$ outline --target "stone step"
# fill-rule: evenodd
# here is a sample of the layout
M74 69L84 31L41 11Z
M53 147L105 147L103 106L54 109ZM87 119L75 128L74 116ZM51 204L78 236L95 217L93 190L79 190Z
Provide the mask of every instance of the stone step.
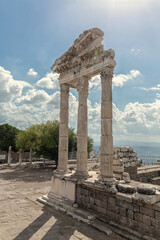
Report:
M153 184L157 184L160 185L160 176L156 177L155 177L151 179L151 183Z
M66 202L62 199L58 198L56 198L51 194L47 195L49 196L44 196L40 198L36 199L40 202L51 207L53 207L57 210L70 216L77 220L87 224L104 233L109 236L113 240L112 237L112 231L122 237L129 240L157 240L155 239L141 234L137 232L126 227L120 225L112 221L109 220L111 219L105 220L103 216L103 215L98 214L91 211L87 209L76 208Z

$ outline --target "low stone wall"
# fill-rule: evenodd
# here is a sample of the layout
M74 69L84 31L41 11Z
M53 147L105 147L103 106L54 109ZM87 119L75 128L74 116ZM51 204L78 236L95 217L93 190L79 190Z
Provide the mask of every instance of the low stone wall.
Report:
M122 225L123 226L139 232L145 235L152 236L157 239L160 239L160 202L152 204L147 204L139 200L134 199L131 194L127 194L118 192L113 194L101 189L96 188L93 186L87 185L87 183L77 184L77 202L79 206L90 209L94 211L100 215L102 215L102 218Z
M155 165L151 166L146 166L138 168L138 170L136 176L135 175L134 180L141 182L147 183L149 182L155 184L160 184L160 166L158 165Z

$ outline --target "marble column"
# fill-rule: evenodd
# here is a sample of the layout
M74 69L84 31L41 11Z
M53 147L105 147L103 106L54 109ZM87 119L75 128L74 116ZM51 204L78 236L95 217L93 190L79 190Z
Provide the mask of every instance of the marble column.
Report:
M22 149L20 149L19 152L19 163L21 166L22 160Z
M102 91L101 96L101 145L100 162L100 166L101 180L104 181L109 181L113 179L113 146L112 125L112 86L113 68L106 67L106 68L101 70L101 87Z
M77 87L79 99L78 112L78 119L77 138L77 169L75 175L77 175L80 177L85 177L88 175L87 166L88 154L87 150L88 134L88 110L87 106L88 90L88 78L86 77L81 77L79 80L78 78Z
M30 148L29 161L30 167L32 164L32 148Z
M68 104L69 98L69 86L66 84L61 84L60 87L60 117L59 136L59 144L58 163L58 172L67 172L68 158L68 108L69 102Z
M8 165L12 164L11 163L11 156L12 150L12 146L9 146L8 155Z

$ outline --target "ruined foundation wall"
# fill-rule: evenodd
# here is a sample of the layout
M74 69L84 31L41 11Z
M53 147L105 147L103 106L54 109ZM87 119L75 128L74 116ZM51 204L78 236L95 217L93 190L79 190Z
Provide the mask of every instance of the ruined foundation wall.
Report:
M137 171L137 167L138 159L136 151L135 153L132 147L115 147L113 150L113 159L114 157L113 164L114 165L113 167L114 173L117 174L122 175L122 174L124 171L129 173L132 180L136 178Z
M138 168L137 174L135 178L136 181L147 183L150 182L148 183L156 184L160 185L160 166L158 165L154 165L152 166L147 166Z
M77 187L77 202L79 206L90 209L96 212L106 218L106 220L113 221L117 223L146 235L152 236L157 239L160 239L160 202L152 204L146 204L139 200L139 201L132 198L132 195L128 194L120 193L120 192L113 194L100 189L97 189L91 186L87 186L87 184L79 184Z

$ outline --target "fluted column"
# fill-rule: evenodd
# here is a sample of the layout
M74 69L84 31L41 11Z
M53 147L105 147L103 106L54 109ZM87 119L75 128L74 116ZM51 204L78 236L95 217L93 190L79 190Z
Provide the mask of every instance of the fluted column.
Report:
M59 136L59 145L58 164L58 171L61 172L65 172L67 171L68 157L68 110L69 92L69 86L66 84L61 84L60 87L60 117Z
M102 70L101 71L101 86L102 90L101 99L101 145L100 164L101 180L104 181L108 181L112 179L113 177L113 146L112 125L112 82L113 72L114 68L111 68L107 67Z
M88 132L88 111L87 107L88 89L88 78L86 77L82 77L78 80L77 84L77 88L79 97L78 114L78 119L77 138L77 169L75 174L79 176L79 177L83 177L87 176L88 173L87 168L87 164L88 154L87 150Z

